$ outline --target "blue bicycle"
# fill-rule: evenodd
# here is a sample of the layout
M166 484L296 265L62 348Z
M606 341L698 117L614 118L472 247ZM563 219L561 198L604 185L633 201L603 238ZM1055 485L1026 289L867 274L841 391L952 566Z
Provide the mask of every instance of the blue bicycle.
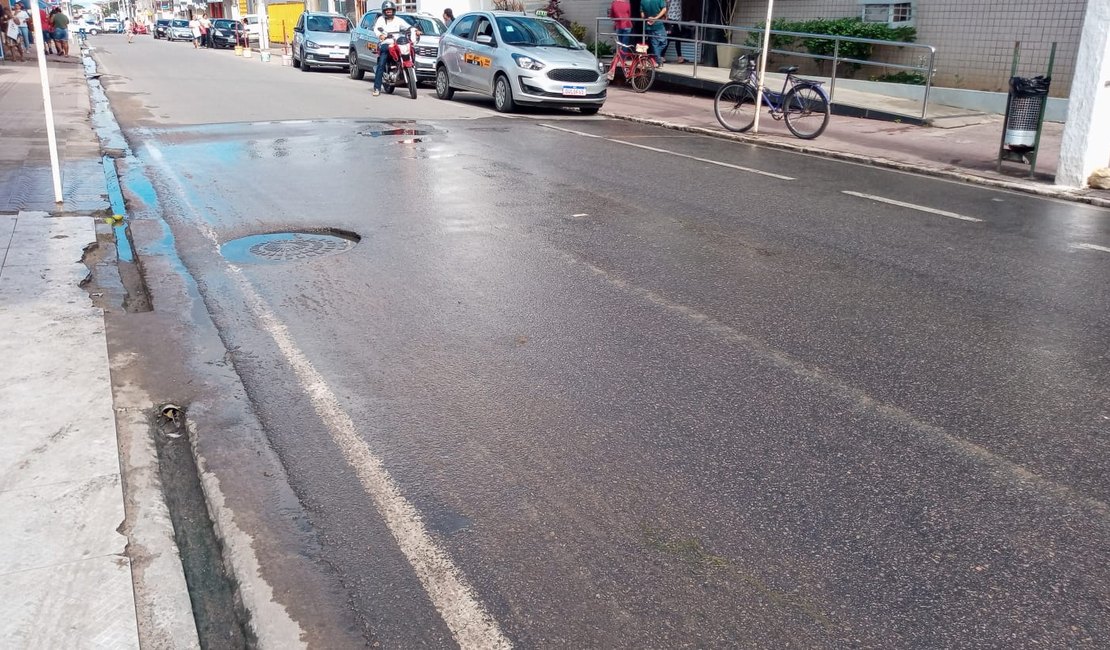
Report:
M793 135L802 139L812 139L821 135L827 126L830 114L829 100L820 82L795 78L796 66L779 68L779 72L786 74L782 91L777 93L764 88L761 102L757 102L758 74L756 70L756 59L745 55L738 58L733 64L730 76L732 80L721 87L715 96L714 109L717 119L725 129L735 132L746 132L752 127L760 103L765 103L770 110L770 114L775 120L784 119L786 125Z

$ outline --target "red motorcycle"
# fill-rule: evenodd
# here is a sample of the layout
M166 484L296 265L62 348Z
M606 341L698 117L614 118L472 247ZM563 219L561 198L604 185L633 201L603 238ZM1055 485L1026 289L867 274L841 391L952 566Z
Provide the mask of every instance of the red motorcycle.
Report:
M386 67L383 73L383 89L387 94L392 94L396 86L407 84L411 99L416 99L417 95L414 45L412 40L407 34L399 34L394 41L388 48L388 57ZM383 55L379 48L379 56Z

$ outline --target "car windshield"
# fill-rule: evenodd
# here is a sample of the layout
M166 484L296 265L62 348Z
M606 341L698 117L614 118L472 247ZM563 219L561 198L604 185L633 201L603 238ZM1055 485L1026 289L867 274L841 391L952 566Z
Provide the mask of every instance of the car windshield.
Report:
M190 23L186 20L172 20L172 27L188 27Z
M309 16L307 20L307 30L314 32L346 33L351 31L350 23L346 18L329 16Z
M446 30L446 26L440 21L432 17L409 15L403 14L399 16L410 24L414 24L424 35L437 36L444 34Z
M156 25L161 25L166 26L164 25L169 25L171 21L169 20L164 19L160 19L156 21Z
M558 47L572 49L581 49L581 45L577 41L565 28L554 20L533 18L524 16L518 17L498 17L497 21L501 39L505 44L523 46L537 46Z
M221 19L217 19L212 24L214 28L219 29L234 29L237 24L234 20Z

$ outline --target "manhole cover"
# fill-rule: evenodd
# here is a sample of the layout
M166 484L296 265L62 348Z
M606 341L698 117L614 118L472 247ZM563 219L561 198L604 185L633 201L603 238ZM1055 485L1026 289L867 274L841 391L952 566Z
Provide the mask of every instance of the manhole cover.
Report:
M313 258L337 254L349 250L357 243L358 237L354 235L286 232L251 236L229 241L221 247L222 254L229 260L242 262L261 261L283 262Z

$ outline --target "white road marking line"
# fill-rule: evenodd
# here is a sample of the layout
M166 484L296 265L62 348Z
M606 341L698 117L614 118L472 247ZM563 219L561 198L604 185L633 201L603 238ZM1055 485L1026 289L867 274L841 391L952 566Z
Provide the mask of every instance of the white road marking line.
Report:
M588 216L588 214L586 213L576 213L578 214L573 214L572 217L577 217L575 218Z
M950 218L972 222L981 222L984 220L977 218L963 215L938 209L900 201L874 195L851 191L843 190L842 193L849 195L874 201L938 215Z
M1104 252L1110 253L1110 247L1107 247L1094 244L1084 243L1075 243L1073 247L1082 249L1099 251Z
M547 128L586 137L601 139L615 143L693 160L714 165L789 181L797 180L793 177L713 160L673 151L606 137L547 124L542 124Z
M382 461L359 435L356 426L322 376L296 345L286 326L269 308L237 265L225 262L237 284L247 306L271 337L294 372L302 388L311 400L314 410L328 428L334 441L348 463L354 470L431 600L461 648L501 650L512 648L511 643L477 598L473 589L445 551L438 547L429 534L420 513L401 493ZM147 148L167 179L172 179L178 186L180 197L188 194L157 148L147 143ZM219 253L220 243L214 231L198 213L192 220Z

